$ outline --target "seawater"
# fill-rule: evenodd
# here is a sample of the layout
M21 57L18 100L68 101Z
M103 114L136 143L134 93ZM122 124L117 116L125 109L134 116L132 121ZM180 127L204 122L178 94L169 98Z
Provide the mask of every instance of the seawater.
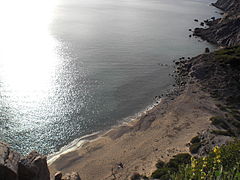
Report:
M210 6L211 0L67 0L37 1L23 0L19 2L8 0L0 9L0 19L2 23L0 33L0 140L7 142L15 149L24 154L34 149L46 155L57 151L62 147L82 136L107 129L119 123L124 119L141 111L154 102L154 97L166 92L172 88L173 80L169 75L173 70L173 60L183 56L190 57L203 52L206 46L213 50L215 47L196 38L189 38L189 28L198 27L200 22L194 22L195 17L201 21L213 16L219 16L214 7Z

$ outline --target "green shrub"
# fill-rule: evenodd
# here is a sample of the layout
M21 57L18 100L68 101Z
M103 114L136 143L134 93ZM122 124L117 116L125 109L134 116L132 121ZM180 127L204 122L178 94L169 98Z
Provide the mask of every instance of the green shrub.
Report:
M211 117L210 120L211 121L213 125L218 125L222 123L223 122L223 118L218 116L213 116L215 117Z
M222 111L227 111L227 108L220 104L216 104L217 107Z
M190 142L193 144L196 143L200 143L201 140L200 139L197 135L196 137L193 137Z
M165 162L164 162L160 160L156 163L156 168L163 168L165 166Z
M238 67L240 64L240 46L235 46L237 47L224 48L226 49L219 50L215 52L215 56L216 60L222 63L223 64L229 64L234 68L238 68Z
M233 136L233 134L231 132L222 130L212 130L211 134L212 133L213 134L225 136Z
M229 129L229 127L227 123L226 123L224 118L223 117L215 116L216 117L211 117L210 120L211 121L213 125L218 126L224 129Z
M131 177L130 179L133 180L140 180L141 179L141 175L137 173L134 173Z
M179 165L186 164L190 163L191 161L191 155L187 153L183 153L175 155L171 160L170 158L169 162L165 165L169 168L173 169L174 171L178 170Z
M190 163L184 166L181 166L178 171L174 174L171 175L170 179L173 180L183 179L190 180L190 179L197 180L203 179L208 180L208 179L213 180L217 179L222 180L239 180L240 178L240 140L235 140L237 141L227 143L227 144L219 148L220 147L215 147L206 157L202 157L197 159L196 158L192 158Z
M168 175L172 173L172 169L170 168L165 167L163 168L158 169L152 173L151 177L154 178L161 178L163 176Z
M189 149L192 154L196 154L200 148L201 147L201 143L193 143L195 144L191 144L189 148Z

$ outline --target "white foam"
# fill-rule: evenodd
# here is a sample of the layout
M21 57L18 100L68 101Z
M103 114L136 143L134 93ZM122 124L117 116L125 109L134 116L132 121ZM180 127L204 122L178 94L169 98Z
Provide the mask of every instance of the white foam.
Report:
M96 132L91 134L83 136L74 140L67 145L62 147L58 152L53 153L49 155L48 154L47 161L48 165L50 165L60 157L60 156L76 150L77 149L81 148L85 142L88 142L93 139L94 140L95 140L100 136L100 132ZM145 114L156 106L161 103L162 98L161 97L158 101L148 106L142 111L139 112L132 116L130 116L126 118L124 118L120 125L124 123L127 123L137 119L138 118ZM115 127L118 126L117 124Z
M48 154L47 161L48 165L50 165L60 157L60 156L68 153L74 151L79 148L82 147L83 144L91 139L91 137L98 135L101 132L97 132L87 135L81 137L74 140L67 145L62 147L58 152L53 153L49 155Z

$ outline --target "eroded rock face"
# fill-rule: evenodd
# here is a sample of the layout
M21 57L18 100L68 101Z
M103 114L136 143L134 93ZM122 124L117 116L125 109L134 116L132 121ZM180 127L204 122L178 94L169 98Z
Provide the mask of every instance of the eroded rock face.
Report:
M222 10L227 11L231 11L240 12L240 1L238 0L219 0L215 3L213 3L214 6Z
M50 176L49 169L48 169L46 156L44 156L40 154L35 151L33 151L28 155L24 157L23 157L18 153L10 149L9 145L6 144L2 142L0 142L0 180L50 180ZM76 172L69 173L62 177L62 173L58 171L55 175L55 180L81 180L81 179L78 173Z
M227 47L238 45L240 44L240 1L238 0L219 0L215 3L212 4L226 12L223 18L218 19L206 20L205 23L210 26L207 28L196 28L194 31L194 36L198 36L207 41L221 46L229 46Z
M201 38L210 42L216 44L224 46L232 46L239 45L240 43L240 14L238 15L228 15L224 18L220 20L216 20L213 24L209 26L210 27L205 29L203 28L196 28L194 31L194 35L197 36L201 37Z
M20 155L16 152L11 150L7 144L0 142L0 179L3 180L16 180L18 179L17 175L18 167L18 163L20 159Z
M20 160L18 167L18 174L19 180L50 180L50 175L47 164L46 156L41 155L35 151L33 151L28 155Z

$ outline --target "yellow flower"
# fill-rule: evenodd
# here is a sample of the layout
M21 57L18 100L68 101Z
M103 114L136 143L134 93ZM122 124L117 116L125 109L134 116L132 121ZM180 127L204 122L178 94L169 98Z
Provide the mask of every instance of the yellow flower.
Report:
M214 153L218 154L220 152L220 148L217 146L215 146L213 150Z

